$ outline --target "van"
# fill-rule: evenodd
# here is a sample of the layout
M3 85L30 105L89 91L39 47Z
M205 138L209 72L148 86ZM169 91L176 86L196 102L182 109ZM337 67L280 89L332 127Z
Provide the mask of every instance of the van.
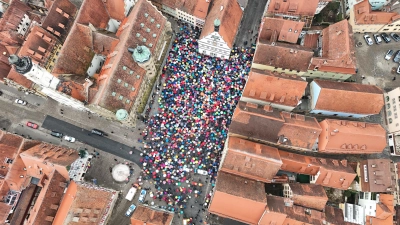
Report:
M101 136L106 136L108 135L104 132L100 130L96 129L92 129L91 132L93 134L95 134Z

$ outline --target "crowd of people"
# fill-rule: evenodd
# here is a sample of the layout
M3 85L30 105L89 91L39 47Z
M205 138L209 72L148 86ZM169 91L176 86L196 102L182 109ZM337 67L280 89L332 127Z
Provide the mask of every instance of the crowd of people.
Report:
M253 50L233 47L230 59L223 59L207 56L199 53L197 40L200 31L184 27L176 37L168 54L168 58L163 70L162 76L165 80L160 93L158 113L148 118L148 126L142 133L144 141L144 154L141 160L143 167L141 177L145 180L151 180L157 190L153 197L166 202L174 210L180 211L187 207L188 199L201 195L201 183L193 179L193 174L201 172L208 176L207 181L214 183L231 118L236 105L239 100L249 72L253 55ZM198 199L199 204L207 204ZM205 197L209 193L203 193Z

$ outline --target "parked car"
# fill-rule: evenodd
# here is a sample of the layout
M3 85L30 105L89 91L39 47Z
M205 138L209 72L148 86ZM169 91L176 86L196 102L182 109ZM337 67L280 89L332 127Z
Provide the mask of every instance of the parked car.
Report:
M19 99L17 99L16 98L15 103L22 105L27 105L27 102L23 100Z
M392 50L388 50L384 58L386 59L384 60L390 60L394 53L394 51Z
M55 137L62 138L63 134L57 131L51 131L51 135Z
M72 143L75 142L76 139L73 137L69 136L65 135L67 136L64 136L64 139L67 141Z
M27 121L29 122L26 123L27 126L34 129L38 129L39 126L36 124L32 122Z
M108 135L104 132L100 130L96 129L92 129L91 132L93 134L95 134L101 136L106 136Z
M373 42L370 36L369 35L365 35L363 36L368 46L369 44L369 46L374 44L373 43Z
M388 34L385 33L381 33L381 35L384 41L387 43L391 42L391 40Z
M374 34L373 36L375 40L376 44L381 44L382 42L382 38L378 35L380 34Z
M390 33L390 35L396 42L400 41L400 36L398 34L394 33Z
M138 201L141 203L143 203L145 199L147 193L146 190L142 189L140 193L140 195Z
M399 63L400 59L400 50L398 50L395 55L393 59L394 62Z
M130 217L136 208L136 207L133 203L128 209L125 214L127 217Z
M399 65L396 71L397 74L400 74L400 65Z

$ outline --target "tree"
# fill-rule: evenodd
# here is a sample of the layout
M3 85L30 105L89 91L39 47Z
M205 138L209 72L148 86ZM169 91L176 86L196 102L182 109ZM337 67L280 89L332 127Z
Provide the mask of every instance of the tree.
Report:
M86 155L88 153L84 150L80 150L79 153L80 158L84 158Z

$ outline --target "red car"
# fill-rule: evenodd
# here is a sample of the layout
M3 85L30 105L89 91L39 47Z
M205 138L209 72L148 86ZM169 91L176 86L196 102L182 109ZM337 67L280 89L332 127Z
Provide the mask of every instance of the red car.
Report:
M28 121L26 125L29 127L30 127L34 129L38 129L39 126L36 124Z

